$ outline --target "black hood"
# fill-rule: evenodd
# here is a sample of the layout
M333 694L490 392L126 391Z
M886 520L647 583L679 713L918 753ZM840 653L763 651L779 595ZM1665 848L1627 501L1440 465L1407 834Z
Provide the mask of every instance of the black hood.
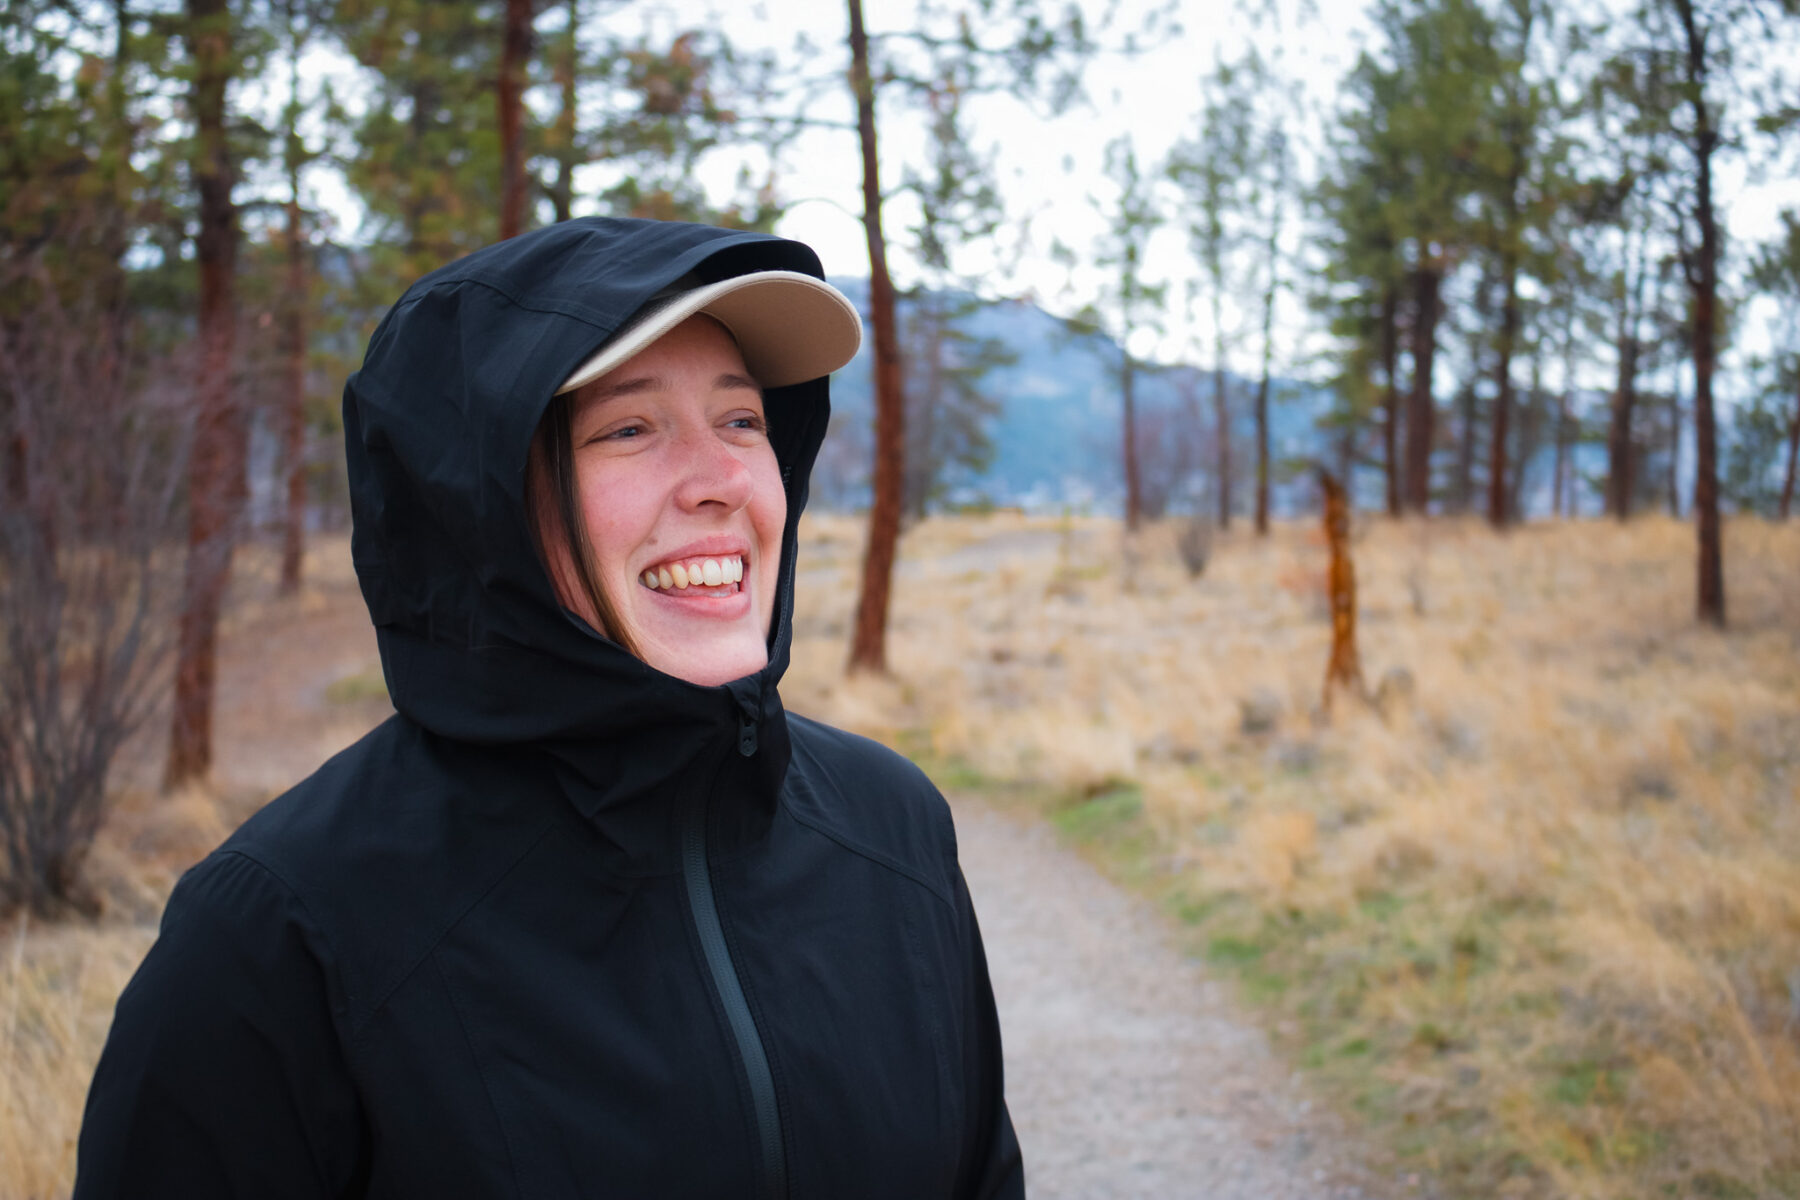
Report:
M548 747L604 792L637 791L722 738L748 757L757 749L774 780L785 767L787 743L774 688L788 661L797 524L806 499L808 475L829 422L826 380L767 390L764 402L789 506L766 669L722 687L703 687L670 677L641 662L564 610L536 553L526 515L524 469L533 432L560 382L661 289L690 272L702 283L771 268L824 276L815 253L798 243L763 234L668 222L591 218L551 226L478 251L415 282L382 321L343 396L355 567L378 637L388 689L398 712L436 734L470 743Z

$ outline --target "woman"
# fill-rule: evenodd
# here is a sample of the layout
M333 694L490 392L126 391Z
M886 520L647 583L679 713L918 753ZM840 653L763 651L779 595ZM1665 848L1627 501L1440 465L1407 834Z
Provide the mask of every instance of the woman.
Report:
M807 247L763 235L677 224L593 219L560 224L483 250L417 282L383 321L344 396L356 563L397 715L256 816L181 881L157 943L123 996L89 1096L76 1197L943 1197L1023 1195L1020 1159L1002 1095L1000 1041L983 956L945 804L922 774L880 746L784 712L775 686L788 660L797 523L828 412L826 376L853 355L861 329Z

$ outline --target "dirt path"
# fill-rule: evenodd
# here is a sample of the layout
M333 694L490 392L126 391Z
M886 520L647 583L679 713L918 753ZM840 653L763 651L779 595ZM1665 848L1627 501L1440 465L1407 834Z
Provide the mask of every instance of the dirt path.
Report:
M1359 1178L1342 1134L1310 1106L1258 1033L1235 1014L1221 986L1170 945L1161 921L1058 842L1048 830L999 813L975 798L955 805L961 858L982 924L1006 1045L1009 1103L1022 1145L1032 1200L1205 1198L1209 1200L1349 1200L1373 1195Z

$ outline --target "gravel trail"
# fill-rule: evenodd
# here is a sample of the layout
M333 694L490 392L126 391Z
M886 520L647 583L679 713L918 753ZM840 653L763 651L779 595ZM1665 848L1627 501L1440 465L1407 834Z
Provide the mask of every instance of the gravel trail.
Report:
M1373 1200L1345 1133L1312 1107L1259 1031L1234 1012L1224 987L1172 946L1162 918L1106 880L1044 828L1000 814L976 798L954 799L962 865L980 918L1005 1041L1008 1101L1025 1157L1029 1195L1034 1199Z

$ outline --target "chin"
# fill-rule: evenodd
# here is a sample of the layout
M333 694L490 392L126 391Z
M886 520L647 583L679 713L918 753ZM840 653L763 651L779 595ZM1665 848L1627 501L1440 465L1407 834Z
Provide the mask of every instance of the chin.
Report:
M757 672L767 665L767 650L759 637L754 646L727 645L708 650L689 646L677 651L658 646L644 646L643 651L645 663L666 674L700 686L718 686Z

